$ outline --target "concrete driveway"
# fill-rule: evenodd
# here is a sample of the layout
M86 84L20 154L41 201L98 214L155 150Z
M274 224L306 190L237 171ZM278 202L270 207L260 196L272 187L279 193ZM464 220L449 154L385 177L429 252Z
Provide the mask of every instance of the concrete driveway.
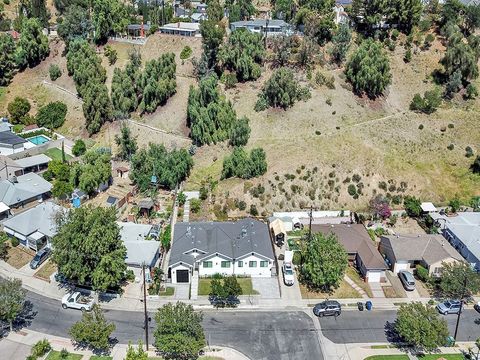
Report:
M31 346L23 344L4 338L0 340L0 354L4 354L5 357L2 356L2 358L13 360L25 360L29 354L30 356Z
M280 294L279 285L277 277L262 278L256 277L251 277L253 290L257 290L262 298L271 299L276 299L280 298Z

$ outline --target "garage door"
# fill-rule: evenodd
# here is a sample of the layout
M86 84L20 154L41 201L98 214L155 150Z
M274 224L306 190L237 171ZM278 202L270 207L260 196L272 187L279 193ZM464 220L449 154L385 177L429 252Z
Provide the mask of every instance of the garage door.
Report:
M176 273L176 277L177 283L188 283L189 281L189 270L177 270Z
M368 281L369 283L376 282L380 282L381 280L381 272L369 271L368 274Z
M396 263L394 267L394 273L397 273L402 270L409 270L410 268L410 264L408 263Z

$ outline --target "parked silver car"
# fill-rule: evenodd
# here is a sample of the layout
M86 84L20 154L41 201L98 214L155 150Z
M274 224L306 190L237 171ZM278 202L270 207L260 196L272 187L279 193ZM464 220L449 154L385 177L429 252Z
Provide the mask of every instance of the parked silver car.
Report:
M405 270L400 270L402 271L399 271L398 275L406 291L411 291L415 290L415 280L412 274L412 273L409 272Z
M461 302L457 300L449 300L442 303L439 303L436 307L439 312L444 315L449 314L458 314L460 311L461 306Z

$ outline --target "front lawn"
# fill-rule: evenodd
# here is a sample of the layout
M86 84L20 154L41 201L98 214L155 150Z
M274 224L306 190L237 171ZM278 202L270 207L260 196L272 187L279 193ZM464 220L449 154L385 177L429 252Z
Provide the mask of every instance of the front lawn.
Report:
M365 291L370 298L374 298L370 287L368 283L363 280L357 270L351 266L347 266L346 275L357 285Z
M463 360L464 358L462 354L427 354L429 355L418 356L418 359L425 360L436 360L440 359L451 360Z
M163 291L161 291L157 294L160 296L173 296L174 294L174 289L175 291L174 287L165 287L167 288Z
M410 358L406 355L374 355L376 356L371 356L364 359L365 360L407 360Z
M242 290L242 295L252 295L259 294L258 291L254 290L252 284L251 278L237 278L237 280ZM209 294L211 290L210 286L211 278L200 278L199 281L198 291L198 295L202 296L203 295L209 295Z
M6 262L17 269L21 268L27 264L32 260L34 255L33 251L24 248L19 245L19 246L15 247L11 247L8 249L8 253Z
M61 149L57 148L50 148L43 153L48 156L54 160L58 160L61 161L62 159L62 153ZM65 153L65 158L67 161L73 158L70 155L66 153Z
M49 282L50 280L50 276L57 271L57 267L52 261L48 260L47 261L47 262L43 264L40 268L34 275L34 276Z
M78 360L82 359L83 355L81 354L75 354L69 353L67 357L62 359L60 351L56 351L52 350L48 355L46 358L46 360Z
M90 357L90 360L111 360L114 359L110 356L106 356L94 355Z
M325 293L318 291L312 291L307 289L306 285L300 284L301 295L303 299L325 299L330 298L334 299L357 298L361 298L361 295L346 282L347 281L342 280L339 287L332 293Z

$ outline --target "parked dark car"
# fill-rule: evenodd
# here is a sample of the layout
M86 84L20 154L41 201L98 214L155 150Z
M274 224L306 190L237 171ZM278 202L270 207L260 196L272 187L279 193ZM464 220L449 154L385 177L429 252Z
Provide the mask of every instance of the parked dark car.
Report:
M323 317L324 316L339 316L341 313L341 306L339 302L334 300L326 300L326 301L316 304L314 308L313 309L313 313L317 316Z
M39 250L31 261L30 264L31 269L36 269L47 259L50 254L50 249L46 247L42 248L44 249Z
M240 299L239 301L238 297L234 296L231 295L226 298L218 296L209 296L209 300L212 305L217 308L230 307L237 307L240 303Z
M475 310L480 313L480 302L479 302L475 304L474 307Z

